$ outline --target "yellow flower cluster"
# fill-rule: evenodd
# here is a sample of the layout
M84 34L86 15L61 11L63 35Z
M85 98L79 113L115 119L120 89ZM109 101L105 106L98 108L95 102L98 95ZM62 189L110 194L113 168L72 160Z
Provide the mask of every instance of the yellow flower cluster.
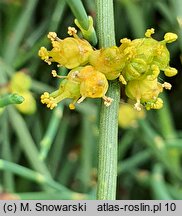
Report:
M25 73L21 71L17 72L13 75L11 80L10 83L9 87L11 92L15 93L19 93L25 99L22 104L17 104L15 105L18 110L24 114L33 114L36 110L36 101L33 96L31 91L30 90L31 85L32 81L30 77Z
M70 110L75 108L75 103L81 103L86 98L103 98L105 105L109 106L113 99L106 96L108 88L108 80L113 80L119 77L119 81L125 86L125 92L128 97L133 100L136 101L134 106L139 112L144 106L147 110L152 109L160 109L163 105L163 100L157 96L165 89L171 89L171 85L168 82L160 83L158 78L161 70L166 76L170 77L177 74L177 70L169 66L170 56L169 52L166 46L167 43L171 43L177 39L177 35L173 33L166 33L164 36L164 40L160 41L155 40L150 36L154 33L154 29L148 29L145 34L145 38L131 40L126 38L120 40L121 44L119 47L116 46L104 48L97 50L92 48L88 41L79 38L75 28L69 27L68 30L69 37L62 39L58 38L56 32L51 32L47 35L52 44L53 49L49 51L44 47L40 47L39 54L40 58L49 64L53 62L57 62L59 66L63 66L69 69L71 69L67 76L58 76L55 70L51 71L54 77L64 78L60 85L58 90L50 94L46 91L41 97L41 102L51 109L57 106L58 102L66 98L71 98L72 102L70 105Z

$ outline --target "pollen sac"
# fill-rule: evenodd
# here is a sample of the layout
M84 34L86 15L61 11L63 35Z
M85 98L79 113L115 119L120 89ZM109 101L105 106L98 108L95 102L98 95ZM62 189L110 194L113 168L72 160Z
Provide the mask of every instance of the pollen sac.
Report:
M125 65L124 57L123 56L120 52L118 48L119 47L114 46L113 47L103 48L99 50L96 50L90 54L89 61L90 64L95 67L95 69L101 72L105 75L108 80L113 80L119 77L120 73L124 67Z
M142 105L144 106L148 109L158 109L162 107L162 102L161 98L159 102L158 97L158 96L163 90L163 85L157 81L157 79L150 81L152 80L148 80L144 79L145 80L135 80L128 82L127 86L126 84L125 92L127 96L131 99L136 101L135 108L140 111L142 107Z
M62 40L57 37L56 32L55 34L51 33L50 32L48 36L50 39L53 47L52 50L48 51L45 47L41 47L38 53L42 60L43 60L49 64L51 64L51 62L56 62L61 66L63 66L69 69L72 69L77 67L81 65L85 65L88 61L88 58L90 54L93 50L91 45L86 40L82 39L81 39L75 34L72 35L75 37L68 37Z
M123 52L126 57L126 63L124 68L123 69L121 74L126 81L146 79L151 80L155 80L158 76L160 72L160 71L164 71L165 75L168 76L173 76L177 74L177 70L176 69L169 66L170 56L169 52L166 46L166 43L170 43L176 40L177 39L177 35L172 33L169 33L165 34L164 39L163 41L158 41L152 38L150 35L154 33L154 29L148 29L145 34L146 38L136 39L135 39L131 41L127 39L120 40L122 44L121 44L119 48L119 49L122 54Z

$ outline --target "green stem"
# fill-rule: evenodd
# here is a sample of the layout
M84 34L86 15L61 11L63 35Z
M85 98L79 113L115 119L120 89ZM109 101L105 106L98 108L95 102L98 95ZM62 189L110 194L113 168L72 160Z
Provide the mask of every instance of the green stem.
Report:
M147 163L145 162L150 158L152 153L150 152L152 151L148 150L149 149L143 151L138 153L130 158L126 159L127 160L124 160L118 164L118 174L119 174L123 173L127 171L132 171L130 170L137 168L135 167L139 168L137 167L141 164Z
M141 129L142 134L144 134L143 138L145 143L147 144L149 148L153 151L156 157L162 162L166 169L170 172L171 176L177 178L182 179L181 172L180 172L175 168L177 167L171 167L171 163L168 156L168 150L165 142L163 138L157 134L155 130L152 128L150 126L147 122L146 120L140 120L139 123L139 125Z
M41 185L49 186L49 187L54 189L62 193L62 192L68 194L66 195L71 197L74 199L81 199L83 198L83 194L77 193L70 190L64 186L54 181L53 179L43 175L41 173L37 172L34 171L19 165L5 160L0 159L0 170L5 170L18 175L24 177Z
M10 138L8 123L7 113L8 112L4 111L3 116L3 125L2 129L3 133L3 136L2 157L5 159L9 161L12 161L12 153L10 143L9 136ZM14 192L14 177L11 172L5 171L4 174L4 188L6 192Z
M155 164L153 168L153 172L151 180L151 187L153 191L154 197L155 199L166 200L171 200L172 198L169 193L168 189L167 189L165 181L163 175L163 170L160 164Z
M0 107L2 107L12 104L21 104L24 100L25 99L21 96L15 93L13 94L9 94L1 97L0 100Z
M75 21L75 23L81 31L85 39L86 39L92 43L94 45L98 44L97 43L97 37L95 31L93 27L93 19L90 17L88 17L84 7L81 0L66 0L67 4L68 4L72 11L72 12L76 18Z
M23 119L19 113L12 107L8 107L8 111L9 117L11 124L14 129L16 134L19 139L19 143L21 148L24 152L27 157L27 159L30 163L33 168L39 172L44 174L46 176L50 177L50 174L45 164L40 160L39 160L37 147L36 146L29 132L24 120ZM17 126L18 124L18 128Z
M176 136L174 124L172 114L170 111L169 103L165 94L164 93L161 95L165 105L162 109L158 110L157 114L158 116L159 121L158 121L160 128L161 131L164 138L168 139L169 138L175 138Z
M180 153L181 148L182 150L182 139L177 139L179 138L175 139L170 139L166 141L167 145L168 148L171 149L175 149Z
M164 138L167 140L173 139L177 137L175 130L175 128L173 120L172 113L171 114L169 103L165 94L163 92L162 97L163 100L165 105L162 109L157 112L159 121L158 121L161 132ZM172 149L172 148L168 150L168 154L170 159L171 165L177 170L180 172L180 151L179 153L178 149Z
M33 13L35 7L38 2L37 0L28 0L26 3L25 7L22 12L22 13L19 18L17 23L14 28L14 29L10 38L10 40L6 41L6 50L4 53L4 58L7 63L12 64L13 61L17 54L17 50L19 49L19 46L24 36L27 26L29 26Z
M81 26L85 29L88 29L89 27L89 23L87 14L81 0L66 0L66 1L75 17L76 17Z
M63 152L64 145L66 138L67 133L68 135L69 126L69 122L68 124L69 119L67 118L63 118L59 127L59 129L56 136L54 143L53 147L52 145L52 150L50 151L48 167L49 165L51 172L52 176L55 176L58 170L59 165L61 160L63 156L62 152Z
M81 167L80 171L79 178L82 183L82 192L88 192L89 186L90 186L91 178L92 160L94 144L95 144L94 142L92 130L93 124L91 120L88 118L91 117L87 115L83 115L82 124L82 132L83 130L82 137L82 142L81 161Z
M89 28L89 24L88 17L87 15L84 7L81 0L66 0L66 1L75 17L76 17L80 24L84 29L88 29Z
M136 135L134 130L130 129L131 130L128 130L124 133L122 138L120 142L119 141L118 150L118 160L124 159L123 158L126 154L127 151L133 143L134 139L135 139L135 135Z
M43 138L40 143L41 147L39 158L44 161L47 156L52 144L58 130L58 127L60 123L63 113L63 106L61 106L59 105L54 111L46 132Z
M69 152L65 161L64 165L60 171L59 172L58 176L58 180L61 184L66 185L67 185L72 177L73 180L73 176L72 176L74 172L76 172L78 164L77 161L78 163L78 154L73 151L74 152Z
M182 200L182 190L179 184L179 187L177 184L177 186L169 184L167 184L167 188L170 194L173 198L175 200Z
M110 107L106 107L102 102L100 120L99 149L98 175L97 199L104 200L114 200L116 197L116 191L117 169L117 162L118 128L118 114L120 95L119 85L118 81L111 81L108 92L108 96L114 99L114 100ZM114 19L113 12L113 0L96 0L97 12L97 23L99 43L100 47L107 47L115 45Z
M76 197L74 193L58 192L54 193L38 192L29 192L25 193L20 193L14 194L22 200L72 200L77 199L81 200L81 199L85 200L89 200L94 198L89 195L85 194L77 194L77 196Z
M65 0L59 0L61 1L57 1L57 3L55 7L55 10L54 10L50 21L49 28L50 31L56 31L59 25L59 24L62 20L62 19L64 12L66 3Z

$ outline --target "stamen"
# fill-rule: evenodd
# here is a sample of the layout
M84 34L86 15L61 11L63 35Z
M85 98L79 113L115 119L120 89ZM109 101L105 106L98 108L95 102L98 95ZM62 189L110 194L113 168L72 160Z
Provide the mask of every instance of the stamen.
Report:
M166 82L165 81L162 85L162 87L168 90L171 90L172 86L170 83Z
M67 78L67 76L61 76L57 74L56 70L52 70L52 72L51 72L53 76L53 77L62 78Z
M107 107L110 106L113 101L113 99L104 95L104 96L102 97L104 101L104 105Z
M142 106L140 102L140 99L137 99L137 103L134 104L134 109L138 110L136 111L141 111L143 109L141 108Z
M156 33L155 32L154 28L150 28L152 29L147 29L147 31L145 33L145 37L150 38L152 34Z
M76 39L80 39L78 35L77 34L77 30L73 27L68 27L68 33L69 35L74 37Z
M124 38L120 40L120 43L124 44L128 44L132 41L131 40L127 38Z
M68 34L71 36L73 36L77 34L77 30L73 27L68 27Z
M56 32L49 32L47 37L53 42L54 41L61 41L61 39L57 37L57 36Z
M86 97L84 96L83 96L76 102L79 104L84 101Z

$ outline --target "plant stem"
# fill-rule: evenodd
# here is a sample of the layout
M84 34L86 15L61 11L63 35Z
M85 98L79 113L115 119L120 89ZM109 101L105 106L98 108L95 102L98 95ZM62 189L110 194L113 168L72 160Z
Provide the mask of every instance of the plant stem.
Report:
M173 117L170 108L168 100L166 94L162 93L164 94L161 95L165 105L162 109L157 112L159 121L158 119L160 129L163 136L166 140L175 139L177 136L175 129L174 123L173 121ZM176 171L177 169L179 173L180 171L180 153L178 150L178 149L173 148L172 150L172 148L168 150L169 159L171 164L174 168Z
M10 142L9 138L10 136L7 118L7 114L6 109L3 114L3 125L2 129L3 133L3 138L2 153L2 157L7 160L10 161L12 161L12 153L11 149ZM5 171L4 174L4 188L6 192L14 192L14 178L13 174L7 171Z
M59 129L55 138L54 145L53 144L52 149L49 156L49 161L48 165L50 168L52 176L55 176L58 170L59 165L61 160L63 156L63 149L66 138L68 132L69 126L69 119L67 118L63 118L60 124Z
M9 94L1 97L0 100L0 107L2 107L6 106L10 104L21 104L24 100L25 99L21 96L15 93L13 94Z
M44 162L40 160L38 156L39 156L37 148L34 142L30 133L27 128L24 120L18 112L12 107L8 107L8 111L9 117L11 124L14 129L16 134L19 139L19 143L21 148L24 152L27 158L33 168L37 171L43 174L48 177L50 177L51 176ZM18 128L17 126L18 124Z
M66 1L75 17L76 17L80 24L84 29L88 29L89 28L89 24L88 17L87 15L84 7L81 0L66 0Z
M84 196L84 194L79 194L81 193L74 192L62 185L54 181L53 179L46 176L38 172L36 172L23 166L17 164L4 160L0 159L0 170L5 170L23 177L40 184L40 185L44 185L49 187L53 189L62 193L66 193L67 195L68 196L73 198L71 199L82 199Z
M96 35L95 30L93 27L93 21L91 17L87 16L86 10L85 9L83 5L81 0L66 0L66 1L70 8L73 14L76 18L75 20L75 24L78 26L82 33L85 39L92 43L94 45L98 44L97 43L97 39Z
M154 129L150 127L150 126L146 120L140 120L139 123L139 125L141 129L141 133L145 135L143 137L145 142L148 146L154 153L157 158L162 162L165 167L170 173L173 178L175 178L182 179L181 172L180 172L175 168L177 167L171 167L171 162L169 159L168 154L168 150L165 142L163 138L159 135L158 135Z
M4 53L4 58L6 62L7 63L11 64L16 56L17 55L17 51L19 48L19 46L24 36L27 26L29 26L35 7L38 2L37 0L28 0L26 3L24 10L23 10L21 15L20 15L18 20L16 26L15 26L10 38L11 40L6 41L6 46L7 46Z
M39 159L41 160L45 160L48 154L54 139L58 130L58 127L62 118L63 112L63 106L59 105L54 111L46 132L43 138L40 143L41 147L39 155Z
M98 174L98 182L97 195L97 199L104 200L114 200L116 197L116 191L117 169L117 156L118 134L118 113L120 94L119 85L118 81L111 81L108 92L108 96L114 99L114 100L110 107L106 107L102 102L101 108L100 123L99 146L99 151ZM114 21L113 10L113 0L96 0L97 12L97 24L99 43L100 47L107 47L115 45Z
M22 200L76 200L78 199L89 200L94 198L91 195L75 193L59 192L52 193L42 192L26 192L24 193L20 193L14 194Z
M151 156L152 155L151 150L147 150L149 149L142 151L138 153L130 158L126 159L122 161L118 164L118 174L119 174L123 173L122 174L127 171L130 171L136 168L136 167L138 168L140 164L142 164L146 163L146 162Z
M91 183L91 178L92 160L94 144L93 131L92 133L93 122L88 118L91 117L87 115L83 115L82 122L82 132L83 130L82 137L83 141L82 142L81 161L81 167L79 176L80 180L82 183L82 192L88 192L90 181Z
M167 189L165 181L163 175L163 170L161 164L155 164L153 168L153 173L151 179L151 186L155 199L167 200L171 200L172 198L169 193L168 189Z
M158 110L157 114L159 121L158 120L160 128L162 134L165 139L166 139L170 138L168 139L175 138L176 136L175 127L174 125L172 113L171 113L169 104L166 94L163 93L161 96L164 102L165 106L160 110Z

